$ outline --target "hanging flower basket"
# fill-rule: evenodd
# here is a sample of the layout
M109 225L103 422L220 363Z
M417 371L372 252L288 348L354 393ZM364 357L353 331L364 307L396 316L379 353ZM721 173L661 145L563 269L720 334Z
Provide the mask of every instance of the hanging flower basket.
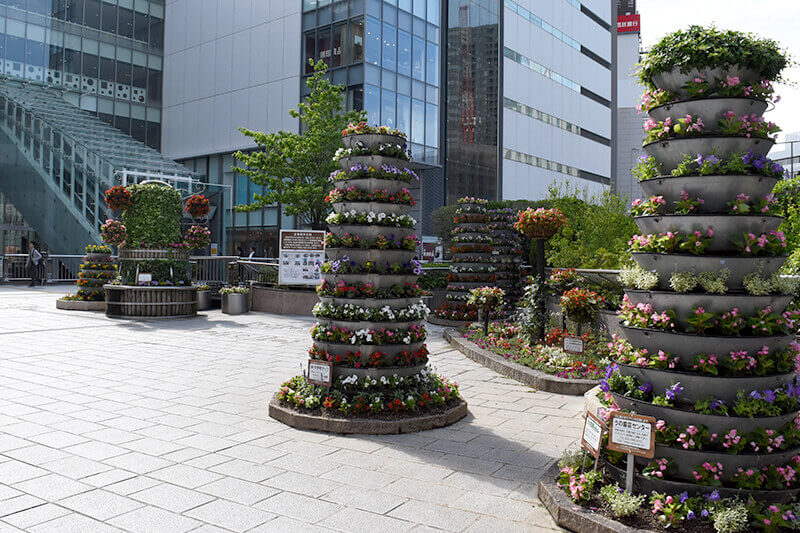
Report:
M518 221L514 224L514 228L521 233L532 239L548 239L557 233L566 222L566 217L558 208L539 208L537 209L529 208L524 211L520 212Z
M126 187L120 186L115 186L105 191L105 202L109 208L116 212L124 211L131 206L132 198L132 193Z
M198 194L190 197L186 200L185 207L185 211L194 218L201 218L206 216L210 211L210 203L207 197Z

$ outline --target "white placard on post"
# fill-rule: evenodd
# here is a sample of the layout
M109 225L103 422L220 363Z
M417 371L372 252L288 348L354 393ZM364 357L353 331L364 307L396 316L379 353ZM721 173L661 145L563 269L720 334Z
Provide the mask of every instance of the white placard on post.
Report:
M611 416L609 441L607 449L648 458L654 457L655 441L655 418L636 414L616 411Z
M296 285L315 286L322 280L318 265L325 261L325 232L316 230L281 230L280 235L278 285Z
M587 412L581 441L581 446L596 458L599 456L602 436L605 428L603 423L601 420L591 413Z
M317 385L328 387L332 386L332 362L310 359L308 363L308 373L307 378L308 382Z
M575 354L583 354L585 349L584 345L584 341L581 337L569 336L565 336L563 339L563 350L568 353Z
M137 276L137 284L152 283L152 274L150 273L139 273Z

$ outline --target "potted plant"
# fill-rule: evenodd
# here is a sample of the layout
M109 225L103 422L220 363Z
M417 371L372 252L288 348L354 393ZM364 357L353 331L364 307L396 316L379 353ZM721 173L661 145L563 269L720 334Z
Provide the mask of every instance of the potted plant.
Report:
M467 305L473 306L477 307L480 313L484 328L484 335L488 335L488 327L491 316L495 310L502 305L505 292L501 288L487 286L473 289L470 290L470 294L467 300Z
M198 310L207 310L211 308L211 291L209 285L205 284L197 285L197 302Z
M566 222L566 217L558 208L539 208L537 209L529 208L524 211L520 212L518 221L514 224L514 228L521 233L532 239L548 239L557 233Z
M222 298L222 313L234 315L247 313L249 310L249 288L245 287L225 287L220 290L220 294Z

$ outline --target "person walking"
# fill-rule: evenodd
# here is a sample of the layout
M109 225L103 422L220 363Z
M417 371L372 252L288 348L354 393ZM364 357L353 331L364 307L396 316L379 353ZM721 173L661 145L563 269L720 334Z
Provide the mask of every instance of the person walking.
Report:
M26 261L26 265L28 276L31 279L29 287L33 287L37 282L41 283L39 272L39 265L42 258L42 254L37 249L34 242L29 243L29 253Z

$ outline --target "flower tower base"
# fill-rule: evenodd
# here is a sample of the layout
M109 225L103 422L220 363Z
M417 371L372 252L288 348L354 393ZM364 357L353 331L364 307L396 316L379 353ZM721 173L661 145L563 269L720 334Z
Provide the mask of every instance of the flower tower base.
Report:
M309 353L308 372L284 382L269 405L270 416L292 427L339 433L384 434L414 432L452 424L466 415L467 407L455 384L433 373L429 367L424 321L429 311L421 301L424 292L416 282L422 266L415 258L419 243L414 231L416 221L409 214L414 201L404 183L419 178L408 166L410 158L403 133L359 124L343 131L345 148L338 151L336 157L343 170L334 172L330 179L334 187L327 197L334 210L327 220L331 231L326 237L326 261L319 266L324 281L316 288L321 301L313 309L318 322L311 330L313 345Z
M105 311L105 293L103 285L117 276L117 266L111 256L112 252L111 247L99 245L88 245L85 249L85 253L78 277L76 294L66 296L57 300L56 305L57 309L66 310L89 311Z

